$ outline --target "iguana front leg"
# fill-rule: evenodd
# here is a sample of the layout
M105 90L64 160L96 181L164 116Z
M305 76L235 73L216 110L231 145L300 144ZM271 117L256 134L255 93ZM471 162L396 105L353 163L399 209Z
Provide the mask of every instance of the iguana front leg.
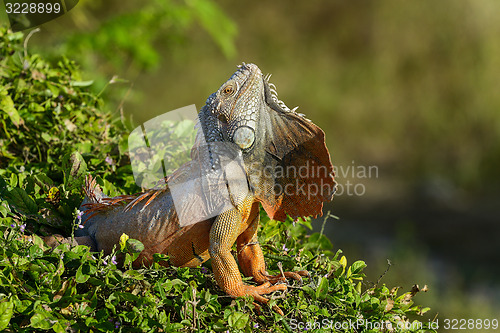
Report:
M258 283L268 283L284 282L288 278L292 278L300 281L302 276L309 276L308 271L290 272L283 272L283 276L282 274L272 276L267 274L265 260L260 246L258 242L257 233L260 219L259 212L259 204L255 202L249 217L252 221L247 228L237 239L237 244L238 260L242 271L245 276L253 277L254 281Z
M220 287L228 294L235 297L250 295L257 301L266 304L269 300L261 295L272 293L277 290L286 290L286 286L282 284L270 286L270 282L257 286L251 286L243 283L237 264L231 253L231 248L237 238L240 231L243 218L240 212L234 208L217 217L210 231L210 241L209 252L212 259L212 266L215 279Z

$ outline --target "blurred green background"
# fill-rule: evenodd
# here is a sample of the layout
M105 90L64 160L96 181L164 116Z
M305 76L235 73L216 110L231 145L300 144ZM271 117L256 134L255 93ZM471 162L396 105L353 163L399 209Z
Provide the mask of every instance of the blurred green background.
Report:
M498 220L500 193L500 3L496 0L385 1L291 1L287 0L240 2L224 0L146 1L116 0L104 1L82 1L68 14L43 26L30 40L30 51L56 57L64 54L80 63L96 91L103 90L109 108L138 124L169 111L193 103L200 108L208 97L231 75L242 61L256 63L264 73L270 72L280 98L290 107L297 107L326 132L327 143L343 190L325 209L340 217L340 221L327 221L326 232L336 248L342 248L348 258L365 260L368 265L368 280L376 281L386 268L388 258L393 263L382 281L409 290L413 284L428 285L430 292L418 296L416 301L432 307L427 318L500 318L500 249ZM108 81L115 75L128 81L109 85ZM371 166L372 177L358 172Z

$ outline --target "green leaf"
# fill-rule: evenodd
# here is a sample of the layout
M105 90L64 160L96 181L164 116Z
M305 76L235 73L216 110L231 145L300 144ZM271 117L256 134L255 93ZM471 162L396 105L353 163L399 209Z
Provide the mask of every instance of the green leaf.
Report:
M69 326L64 325L64 322L68 322L64 320L62 324L61 321L57 321L52 328L52 331L53 329L55 333L62 333L66 332L65 326L66 327L70 326L68 325Z
M359 293L357 294L361 294L361 286L362 288L361 282L357 282L359 283L356 285L356 291Z
M190 120L183 120L176 124L174 131L174 135L178 138L181 138L193 133L195 131L194 127L194 123Z
M140 297L129 292L115 292L114 294L117 298L118 299L127 301L136 302L140 299Z
M43 249L45 244L43 240L39 237L37 235L33 235L31 236L32 238L33 244L38 246L39 247Z
M423 307L422 309L421 307L417 313L418 315L422 315L429 311L432 308L428 307Z
M44 132L42 133L41 134L42 139L46 142L50 142L54 140L56 140L56 136L55 138L54 136L49 134L49 133Z
M14 105L14 103L10 95L6 94L9 93L4 89L0 90L0 111L6 113L9 117L13 124L17 127L25 122L23 120L20 116Z
M122 251L125 250L127 239L128 241L129 237L127 234L123 233L122 234L120 237L119 242L120 248Z
M170 291L173 287L178 286L187 286L187 283L179 279L175 279L171 280L167 280L163 285L163 289L164 288L166 292Z
M31 317L30 321L31 325L31 327L36 328L47 330L51 328L53 326L50 321L51 319L49 314L44 311L40 311Z
M42 248L38 245L35 244L31 246L29 250L30 258L34 259L37 258L41 257L43 254L43 248Z
M304 291L309 295L313 297L316 297L316 290L314 290L311 286L307 285L302 288L303 290Z
M345 256L342 256L339 262L342 266L343 267L345 268L347 265L347 260Z
M18 179L17 174L13 173L12 172L9 182L10 187L12 188L16 187L18 183Z
M137 280L144 280L144 275L140 273L136 270L130 269L132 270L127 270L123 275L124 278L129 278Z
M351 270L352 274L357 274L359 273L367 266L365 262L360 260L355 262L351 265Z
M9 203L13 205L18 209L26 213L34 214L38 212L38 207L33 199L28 195L24 189L16 187L9 191L7 199L8 199Z
M126 242L126 248L129 252L134 253L140 253L144 250L144 246L143 243L138 240L134 239L128 239Z
M86 283L90 276L86 274L83 273L83 265L81 265L78 269L75 278L77 283Z
M319 249L324 250L331 249L333 246L329 239L324 235L319 233L313 233L309 238L309 242L305 244L305 248L308 249Z
M228 323L230 327L237 329L244 329L249 319L248 315L238 311L234 311L236 312L231 313L228 318Z
M21 32L16 32L14 33L9 33L7 37L9 41L13 41L17 40L19 41L23 40L24 36L25 35Z
M86 87L91 85L95 82L93 80L89 80L87 81L71 81L70 84L71 86L76 87Z
M7 215L10 211L10 207L9 207L7 202L5 201L0 201L0 215L2 215L2 217L6 217Z
M13 310L14 306L13 302L9 301L4 301L0 303L0 330L4 330L9 324L11 318L12 318L13 314Z
M350 278L351 276L351 267L349 267L347 271L345 276L346 278Z
M75 187L79 186L87 170L87 166L85 161L79 152L74 152L66 154L63 158L64 185L67 186L71 181L72 183L70 187Z
M328 293L329 283L328 279L324 277L321 277L316 290L316 298L319 299L325 299Z
M169 260L169 256L164 254L158 253L154 253L153 255L153 259L155 263L159 263L161 261L167 261Z

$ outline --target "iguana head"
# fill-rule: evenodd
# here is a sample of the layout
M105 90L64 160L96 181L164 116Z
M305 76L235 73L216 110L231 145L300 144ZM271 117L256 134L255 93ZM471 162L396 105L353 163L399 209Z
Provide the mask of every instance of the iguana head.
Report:
M262 74L259 68L253 64L242 64L239 68L220 88L207 99L206 105L201 112L202 116L201 118L205 135L208 141L218 141L218 139L228 142L233 142L239 146L243 151L250 149L255 141L255 133L258 122L259 112L255 112L264 104L264 83L262 79Z
M233 75L214 93L208 98L206 104L201 110L199 115L200 123L206 143L219 142L233 143L242 153L248 182L255 196L259 200L270 217L279 220L284 220L288 214L293 218L321 214L323 202L331 200L335 189L335 183L333 179L333 167L330 161L330 156L325 144L324 133L321 129L303 116L288 108L282 101L278 100L275 86L269 82L269 76L265 77L256 65L243 63ZM209 159L214 160L214 155L211 151Z

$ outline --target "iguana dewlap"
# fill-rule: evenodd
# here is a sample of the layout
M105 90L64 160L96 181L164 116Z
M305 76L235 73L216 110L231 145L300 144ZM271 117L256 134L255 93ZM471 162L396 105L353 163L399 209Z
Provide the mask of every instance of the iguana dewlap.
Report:
M233 297L251 295L257 301L266 303L267 299L262 295L287 288L284 284L270 285L285 279L281 276L268 276L257 236L260 203L271 218L282 221L288 216L292 218L321 215L323 202L331 201L335 188L332 166L329 153L325 145L324 132L305 117L288 108L282 101L278 100L275 88L254 64L243 64L208 100L200 112L197 139L192 151L192 160L178 169L167 181L184 182L193 177L197 179L198 193L176 202L169 187L148 191L138 195L105 198L93 179L88 178L85 189L87 196L80 210L85 210L85 228L78 231L76 242L91 245L94 250L110 252L123 233L142 242L146 247L135 264L152 262L154 253L164 253L170 257L169 263L175 266L195 267L211 257L213 272L217 283L225 292ZM219 175L228 193L230 205L215 216L189 224L179 222L179 216L197 216L208 207L206 197L214 194L209 190L210 182L203 178L207 173L219 167L226 151L240 156L240 162L233 171L226 169ZM243 283L237 263L230 251L235 242L237 246L237 258L242 274L252 277L260 286L251 286ZM242 170L243 182L240 177L234 186L232 176ZM300 278L300 274L287 272L284 277ZM227 150L217 148L217 144L226 144Z

